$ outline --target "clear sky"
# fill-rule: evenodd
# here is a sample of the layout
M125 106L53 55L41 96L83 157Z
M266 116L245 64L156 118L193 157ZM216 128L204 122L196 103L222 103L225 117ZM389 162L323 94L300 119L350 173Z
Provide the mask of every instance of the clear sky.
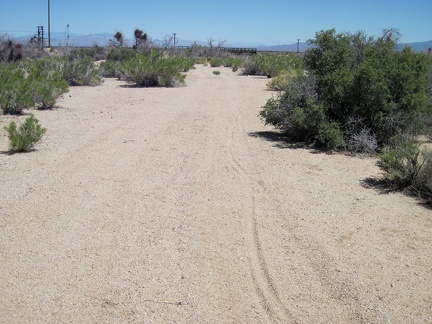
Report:
M122 1L100 0L50 0L51 10L51 32L65 32L66 25L70 24L70 33L88 34L105 32L112 33L119 31L131 38L136 27L144 30L152 38L159 38L176 33L178 38L185 40L205 41L211 36L217 40L225 40L230 43L237 42L268 45L296 43L298 38L302 41L313 38L316 32L323 29L335 28L339 32L355 32L361 29L371 36L379 36L384 28L397 28L402 34L401 42L405 43L432 40L432 0L295 0L269 0L265 1L245 0L215 0L211 1L177 0L126 0ZM38 24L47 27L48 0L0 0L0 34L6 33L14 37L36 34Z

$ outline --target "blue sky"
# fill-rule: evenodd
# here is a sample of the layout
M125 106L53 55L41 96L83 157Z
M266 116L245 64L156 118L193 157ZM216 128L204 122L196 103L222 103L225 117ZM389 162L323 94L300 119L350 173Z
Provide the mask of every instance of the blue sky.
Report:
M432 41L432 0L413 0L409 1L395 0L365 0L361 1L339 0L271 0L265 1L243 0L217 0L210 1L168 0L152 1L142 0L106 1L98 0L51 0L51 32L65 32L65 26L69 24L71 33L87 34L104 32L113 33L120 31L131 38L135 28L143 29L152 38L162 38L166 35L176 33L179 39L205 41L211 36L216 40L271 45L296 43L298 38L302 41L313 38L316 32L323 29L335 28L339 32L355 32L361 29L371 36L380 36L382 29L391 27L399 29L402 34L401 42ZM47 14L48 0L0 0L0 35L5 33L15 37L36 33L37 25L44 25L47 31Z

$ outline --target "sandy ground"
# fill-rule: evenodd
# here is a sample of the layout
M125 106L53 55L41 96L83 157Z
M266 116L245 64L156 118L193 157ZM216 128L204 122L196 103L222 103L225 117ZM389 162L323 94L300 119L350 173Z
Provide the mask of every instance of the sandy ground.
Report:
M107 79L102 86L74 88L59 101L59 108L51 111L33 111L48 131L43 141L32 153L7 155L8 143L5 130L0 132L0 282L0 323L6 323L320 323L432 323L432 212L413 199L398 193L385 194L364 185L366 180L380 175L375 159L326 154L288 145L257 117L260 107L274 94L266 90L266 79L239 76L227 69L219 68L221 76L213 75L210 67L199 66L187 74L187 87L142 89L126 87L120 81ZM0 126L24 117L0 116Z

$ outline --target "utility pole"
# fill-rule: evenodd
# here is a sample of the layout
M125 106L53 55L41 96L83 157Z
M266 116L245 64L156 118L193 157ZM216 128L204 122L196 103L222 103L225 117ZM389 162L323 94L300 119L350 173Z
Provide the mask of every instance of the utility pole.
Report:
M66 29L67 36L65 37L67 37L66 46L69 47L69 40L70 36L69 31L69 26L71 25L67 24Z
M297 41L297 53L299 53L299 43L300 39L297 39L298 43Z
M173 33L174 40L173 38L174 46L174 50L176 46L176 33Z
M42 50L44 47L44 26L37 26L37 40L38 44L40 44Z
M51 46L50 39L50 0L48 0L48 48L52 47Z

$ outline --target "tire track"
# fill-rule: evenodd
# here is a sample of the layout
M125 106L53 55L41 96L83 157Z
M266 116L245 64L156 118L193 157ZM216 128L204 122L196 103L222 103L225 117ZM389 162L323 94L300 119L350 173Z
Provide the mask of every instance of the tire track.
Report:
M296 322L291 312L287 309L282 300L270 273L264 253L259 233L258 215L255 207L257 194L262 194L263 188L252 176L252 170L248 170L236 157L236 153L247 147L245 139L246 133L241 122L240 113L235 105L232 110L236 112L233 125L234 129L232 129L229 144L229 159L233 169L240 175L243 180L244 184L243 188L248 188L248 193L247 216L245 220L248 231L247 238L247 246L249 249L249 255L250 271L255 291L268 318L274 323L283 322L289 322L294 323ZM250 153L245 156L252 156Z

